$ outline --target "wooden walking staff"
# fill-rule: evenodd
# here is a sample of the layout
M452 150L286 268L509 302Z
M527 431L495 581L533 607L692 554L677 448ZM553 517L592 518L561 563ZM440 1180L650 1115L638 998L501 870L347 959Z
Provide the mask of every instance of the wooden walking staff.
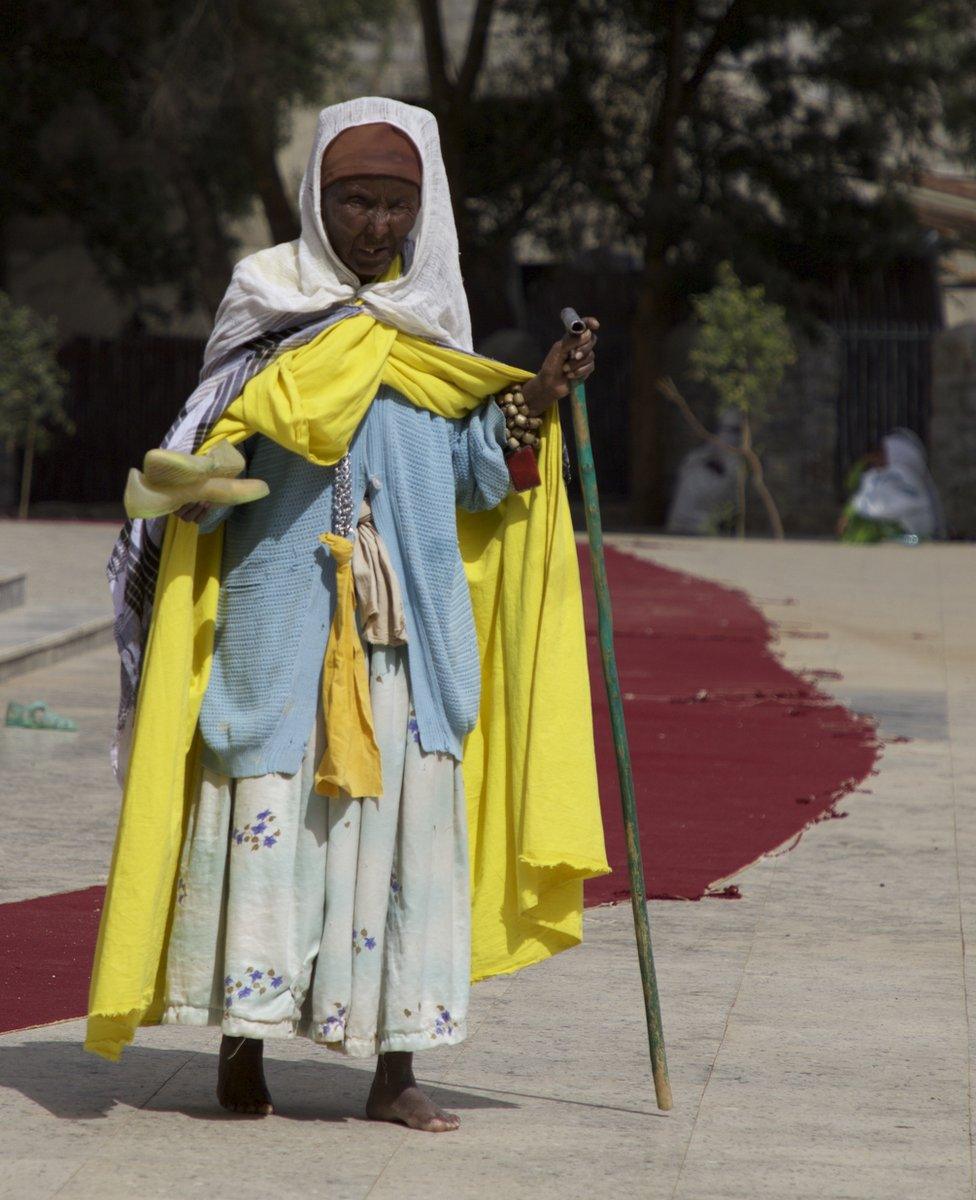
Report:
M652 949L631 762L622 699L614 650L611 603L606 570L597 483L590 436L584 384L575 380L571 385L570 396L593 580L597 604L600 648L615 748L626 837L632 903L643 992L652 1071L658 1108L671 1110L672 1096L668 1075L659 999ZM561 320L568 333L580 335L588 328L573 308L561 310Z

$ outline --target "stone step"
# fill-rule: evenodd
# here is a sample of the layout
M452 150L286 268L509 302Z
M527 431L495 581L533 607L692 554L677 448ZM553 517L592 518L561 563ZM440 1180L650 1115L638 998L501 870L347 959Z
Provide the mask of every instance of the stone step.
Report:
M32 605L0 612L0 682L109 643L112 639L113 617L103 606L51 606Z
M26 597L26 573L9 573L0 575L0 613L24 605Z

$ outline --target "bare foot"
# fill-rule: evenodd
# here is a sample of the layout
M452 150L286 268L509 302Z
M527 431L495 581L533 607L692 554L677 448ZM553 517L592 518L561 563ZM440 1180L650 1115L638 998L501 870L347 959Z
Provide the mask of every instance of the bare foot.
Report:
M233 1112L263 1116L272 1114L274 1110L263 1072L263 1041L259 1039L241 1038L224 1036L221 1042L218 1071L217 1098L222 1107Z
M441 1110L419 1087L412 1071L412 1054L403 1052L380 1054L366 1109L369 1119L402 1123L411 1128L431 1132L445 1132L457 1129L461 1123L458 1115Z

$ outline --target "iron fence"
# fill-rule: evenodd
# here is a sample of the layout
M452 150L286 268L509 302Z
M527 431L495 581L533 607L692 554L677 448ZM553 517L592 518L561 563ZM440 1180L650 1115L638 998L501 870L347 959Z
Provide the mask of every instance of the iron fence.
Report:
M930 323L840 323L834 326L840 340L841 376L837 399L837 471L839 484L855 461L878 445L884 435L899 426L911 429L926 443L931 410L932 340L938 326Z
M158 444L197 382L205 344L198 339L144 336L115 339L77 338L66 344L59 357L70 378L65 407L75 426L74 434L53 433L49 449L36 461L32 490L33 501L78 504L120 503L128 468L140 465L146 450Z

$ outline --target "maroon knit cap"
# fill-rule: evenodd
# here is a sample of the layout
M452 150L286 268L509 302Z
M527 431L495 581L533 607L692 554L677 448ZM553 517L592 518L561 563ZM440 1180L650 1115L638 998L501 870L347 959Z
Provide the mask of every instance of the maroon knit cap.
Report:
M323 191L338 180L362 176L382 176L398 178L421 186L422 168L419 154L412 140L403 131L388 123L371 123L346 128L330 142L323 155L321 173L321 187Z

